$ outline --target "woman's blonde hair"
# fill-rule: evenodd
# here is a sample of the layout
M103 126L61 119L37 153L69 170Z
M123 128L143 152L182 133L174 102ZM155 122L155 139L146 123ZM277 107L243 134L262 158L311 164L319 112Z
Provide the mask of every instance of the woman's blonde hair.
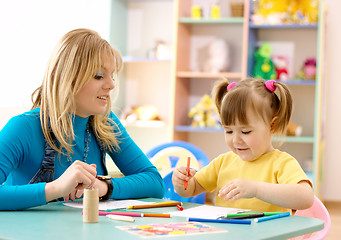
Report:
M122 59L120 53L115 49L95 31L87 29L75 29L65 34L58 43L51 55L41 86L33 92L32 97L33 106L32 109L40 107L40 119L43 132L45 138L51 146L61 154L64 147L68 153L73 153L71 142L75 139L72 122L76 109L75 96L86 83L95 76L96 72L100 70L103 65L103 60L107 55L111 58L115 68L114 75L116 79L118 74L122 67ZM96 136L102 143L111 150L118 148L118 143L117 134L113 133L115 124L108 118L111 111L111 100L109 99L104 115L96 115L90 116L91 125ZM52 132L60 144L59 148L52 139Z
M228 90L229 82L224 80L217 82L213 89L212 94L223 126L234 125L237 121L242 124L248 124L247 113L251 110L256 114L267 124L271 125L271 130L273 134L284 135L291 117L293 105L293 101L292 96L287 86L280 82L274 82L275 91L270 91L265 85L265 80L261 79L248 78L243 80L242 80Z

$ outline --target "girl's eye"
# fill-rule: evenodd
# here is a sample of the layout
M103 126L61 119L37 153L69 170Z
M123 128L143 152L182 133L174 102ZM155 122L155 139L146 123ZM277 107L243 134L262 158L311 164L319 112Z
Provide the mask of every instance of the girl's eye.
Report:
M228 134L232 134L232 131L228 130L226 130L225 133Z
M251 133L251 131L241 131L243 132L241 133L246 135Z

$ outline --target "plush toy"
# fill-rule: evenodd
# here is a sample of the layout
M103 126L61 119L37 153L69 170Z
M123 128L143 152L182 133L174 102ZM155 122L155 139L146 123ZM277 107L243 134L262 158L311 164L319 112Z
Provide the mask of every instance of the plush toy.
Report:
M274 63L277 76L276 78L279 80L284 81L288 80L288 68L287 70L288 65L288 61L286 57L284 56L273 56L272 59Z
M228 69L230 64L229 53L229 49L228 45L224 39L216 38L209 43L208 47L207 58L202 67L203 71L208 72L216 73L229 70Z
M217 113L216 108L212 100L208 94L205 94L200 100L198 104L197 104L192 108L188 114L188 117L192 119L192 124L190 124L194 127L219 127L221 126L219 122L218 114Z
M315 80L316 76L316 59L314 58L307 58L304 64L301 68L301 69L297 75L297 79Z
M296 124L292 122L289 122L287 129L286 135L289 136L301 136L302 132L302 126Z
M124 114L124 118L125 118L127 122L132 123L138 121L136 120L149 121L153 120L156 121L160 121L161 119L159 116L157 108L153 106L147 105L143 105L145 106L139 106L133 107L130 109L125 111L127 112Z
M255 59L254 69L253 70L253 74L255 78L270 79L276 79L276 73L274 64L271 58L272 46L268 43L263 43L257 50L254 55Z

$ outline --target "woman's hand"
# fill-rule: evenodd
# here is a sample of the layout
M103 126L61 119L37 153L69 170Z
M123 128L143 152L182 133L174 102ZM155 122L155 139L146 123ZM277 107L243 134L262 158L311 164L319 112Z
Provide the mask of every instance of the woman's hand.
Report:
M256 197L257 191L257 182L251 180L239 178L233 180L229 182L223 187L220 190L218 196L225 199L226 200L233 201L237 200L241 198L251 198Z
M68 201L69 199L74 200L82 195L85 188L92 187L96 180L96 176L97 172L96 169L96 165L92 164L90 165L81 161L77 160L69 166L65 172L57 179L51 182L46 184L45 189L46 201L48 202L52 200L56 199L60 197L64 197L65 201Z

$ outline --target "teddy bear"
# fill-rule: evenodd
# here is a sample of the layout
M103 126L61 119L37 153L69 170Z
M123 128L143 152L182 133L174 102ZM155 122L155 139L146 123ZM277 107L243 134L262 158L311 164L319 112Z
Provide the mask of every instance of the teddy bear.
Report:
M205 72L217 73L220 72L227 71L230 65L229 52L229 47L227 43L224 39L219 38L215 38L208 44L207 51L207 58L202 67Z
M263 42L260 46L256 51L254 55L255 62L253 70L253 74L255 78L270 79L276 79L276 73L274 64L271 58L272 47L269 43Z

